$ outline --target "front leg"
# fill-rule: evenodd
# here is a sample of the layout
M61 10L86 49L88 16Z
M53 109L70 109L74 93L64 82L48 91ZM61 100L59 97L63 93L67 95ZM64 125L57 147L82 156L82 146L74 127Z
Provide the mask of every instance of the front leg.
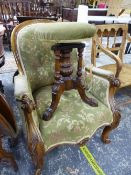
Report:
M113 116L113 123L112 121L111 125L105 127L102 133L101 138L104 143L109 144L111 142L109 138L109 133L119 125L120 120L121 116L119 112L120 111L115 110L117 111L114 111Z
M46 121L50 120L50 119L55 111L58 105L60 98L64 91L64 84L62 83L60 84L54 84L52 88L52 101L50 107L46 109L46 110L43 114L43 119Z

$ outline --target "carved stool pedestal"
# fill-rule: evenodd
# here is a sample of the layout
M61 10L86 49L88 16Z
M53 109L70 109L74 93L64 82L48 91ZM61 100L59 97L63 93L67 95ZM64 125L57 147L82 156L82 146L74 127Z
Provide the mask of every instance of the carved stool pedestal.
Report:
M43 117L44 120L49 120L52 116L58 105L60 98L64 91L67 91L73 89L77 89L82 100L89 105L94 107L98 106L97 102L93 99L86 96L85 92L85 88L83 84L82 83L82 59L83 61L82 55L85 45L86 44L80 43L66 43L64 44L57 44L52 47L52 50L54 50L54 53L56 57L55 62L55 81L53 86L52 87L52 101L50 107L44 112ZM77 48L78 52L78 63L76 79L71 76L73 72L70 56L71 53L73 48Z

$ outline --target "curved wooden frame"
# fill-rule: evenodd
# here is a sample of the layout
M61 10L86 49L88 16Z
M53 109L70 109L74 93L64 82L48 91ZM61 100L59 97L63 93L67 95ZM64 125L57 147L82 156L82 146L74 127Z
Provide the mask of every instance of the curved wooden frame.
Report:
M23 94L23 95L20 101L24 114L25 118L27 135L27 140L28 148L30 152L32 159L37 169L35 174L37 175L40 174L42 167L43 167L45 150L44 145L43 138L42 140L41 134L33 119L32 115L32 111L35 110L35 105L33 102L27 95ZM25 75L24 70L19 57L17 48L16 41L17 35L20 30L27 25L35 23L50 22L55 22L55 21L43 19L39 19L41 20L32 20L26 21L22 23L15 27L12 33L11 37L11 41L12 49L15 59L18 69L18 71L20 75Z
M35 108L33 101L26 95L24 93L20 101L23 109L26 122L27 126L27 131L28 137L27 135L28 146L33 160L36 165L37 169L37 173L42 169L43 163L43 159L45 152L44 147L44 143L41 137L41 134L38 128L34 122L32 117L32 113ZM105 127L105 129L104 129L101 137L103 142L105 143L109 143L110 141L108 136L110 132L111 131L118 126L120 118L120 113L115 109L114 94L117 86L121 85L120 84L119 80L114 77L108 77L108 79L110 82L109 97L110 95L109 100L113 114L113 121L111 125ZM15 28L12 33L11 40L12 44L12 48L15 58L18 68L19 74L23 75L25 74L24 71L23 66L21 63L21 61L18 54L16 42L17 35L20 30L27 25L35 23L50 22L49 20L30 20L32 21L27 21L22 23ZM77 144L81 145L85 144L85 141L89 140L87 139L89 138L85 139L79 143Z
M4 135L7 135L11 137L12 138L16 138L17 133L17 129L14 115L12 110L7 102L4 97L3 94L0 93L0 159L4 159L8 162L9 161L13 167L15 171L18 169L17 165L14 159L14 156L10 153L6 152L2 147L2 140L1 140Z

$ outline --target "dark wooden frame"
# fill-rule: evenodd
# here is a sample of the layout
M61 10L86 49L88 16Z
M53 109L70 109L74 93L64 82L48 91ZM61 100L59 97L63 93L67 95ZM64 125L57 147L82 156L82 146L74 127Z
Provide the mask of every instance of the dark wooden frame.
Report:
M9 152L6 152L2 147L2 138L5 136L9 136L12 138L10 139L15 139L17 134L17 129L15 119L13 112L11 108L7 102L4 96L5 95L0 92L0 160L4 159L4 163L6 160L6 163L10 162L12 167L13 167L16 172L18 168L13 154Z

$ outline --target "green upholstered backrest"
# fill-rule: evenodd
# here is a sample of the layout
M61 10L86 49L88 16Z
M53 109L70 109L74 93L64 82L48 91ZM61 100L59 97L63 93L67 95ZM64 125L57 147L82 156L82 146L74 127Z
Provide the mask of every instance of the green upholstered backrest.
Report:
M20 30L17 36L17 47L19 55L20 58L24 69L31 85L32 90L36 90L38 88L52 84L54 81L54 69L55 57L53 51L51 51L51 46L55 44L56 43L79 42L93 36L95 32L95 28L93 25L81 23L71 22L59 22L55 23L41 23L31 24L26 26ZM74 73L77 67L77 54L74 50L74 52L72 56L72 61Z

